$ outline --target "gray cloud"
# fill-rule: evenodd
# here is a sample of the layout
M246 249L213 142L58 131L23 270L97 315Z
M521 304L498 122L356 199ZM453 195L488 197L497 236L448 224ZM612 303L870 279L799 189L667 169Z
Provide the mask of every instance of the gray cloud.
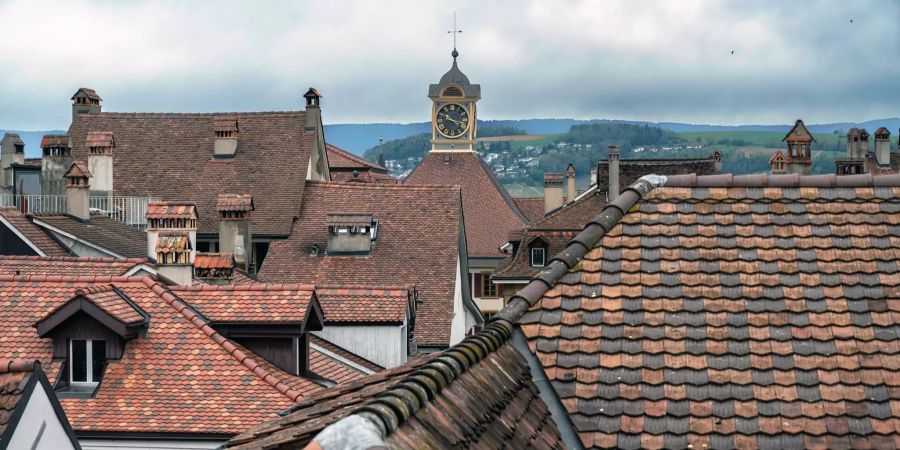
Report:
M484 89L479 111L484 118L569 117L580 118L614 118L705 123L786 123L800 116L810 122L857 121L898 115L894 99L900 95L900 3L893 1L740 1L664 0L381 2L362 1L308 2L116 2L77 0L55 3L26 0L0 1L4 40L0 41L0 129L63 129L69 122L68 98L79 85L96 88L104 98L104 108L114 111L200 111L300 109L300 95L310 84L322 91L326 122L421 121L428 117L427 85L448 69L450 10L457 9L463 33L460 40L460 67Z

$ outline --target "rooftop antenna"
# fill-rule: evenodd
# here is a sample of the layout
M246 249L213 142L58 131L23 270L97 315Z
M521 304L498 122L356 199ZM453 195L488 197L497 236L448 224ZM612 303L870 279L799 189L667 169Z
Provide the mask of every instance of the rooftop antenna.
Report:
M457 34L461 34L462 30L457 29L456 18L456 13L454 10L453 15L453 29L446 32L453 35L453 50L451 55L455 61L459 54L456 48L456 42Z

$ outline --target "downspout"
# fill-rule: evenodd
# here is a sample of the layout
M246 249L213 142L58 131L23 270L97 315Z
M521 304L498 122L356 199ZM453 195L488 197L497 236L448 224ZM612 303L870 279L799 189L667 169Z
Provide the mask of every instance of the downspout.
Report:
M521 330L516 326L512 336L512 345L527 360L533 383L537 386L541 400L546 404L565 444L566 448L576 450L583 450L584 447L567 412L558 397L555 390L549 381L540 363L529 347Z

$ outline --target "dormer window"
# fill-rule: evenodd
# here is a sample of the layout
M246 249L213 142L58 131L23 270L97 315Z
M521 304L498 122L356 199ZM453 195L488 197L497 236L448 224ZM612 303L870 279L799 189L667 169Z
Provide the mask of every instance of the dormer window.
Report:
M328 234L327 255L369 255L377 237L377 221L373 219L372 214L342 213L336 213L326 215L326 223L329 232Z
M232 158L235 156L238 139L238 119L231 117L216 117L213 121L213 130L215 135L214 146L214 158Z
M532 267L544 267L546 264L546 249L542 247L532 247L531 250L531 261L530 263Z

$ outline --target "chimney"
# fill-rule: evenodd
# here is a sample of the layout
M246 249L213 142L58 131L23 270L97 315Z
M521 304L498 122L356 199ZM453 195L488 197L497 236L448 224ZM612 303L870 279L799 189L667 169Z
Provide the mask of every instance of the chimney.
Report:
M609 166L608 170L609 174L608 179L608 191L607 200L610 202L614 200L618 197L620 189L619 183L620 175L620 145L608 145L608 160Z
M717 174L721 173L722 169L722 156L719 150L717 149L712 153L711 157L713 158L714 164L714 169L716 173Z
M147 216L148 256L156 261L158 274L169 281L179 285L190 285L193 280L193 265L196 254L195 250L196 246L197 214L195 205L191 202L149 202L147 209Z
M44 135L41 142L42 154L41 185L41 194L46 195L65 196L65 185L66 186L64 177L66 172L72 164L73 160L71 152L71 142L68 135Z
M10 133L5 133L0 143L0 189L7 188L12 189L14 183L12 170L8 168L13 164L24 164L24 143L18 134Z
M80 161L75 161L66 172L64 176L66 180L67 214L72 217L85 222L90 222L89 195L91 173L85 163Z
M235 157L238 143L238 119L231 117L215 117L213 120L213 126L215 135L214 146L214 158L226 159Z
M251 213L254 209L252 194L218 194L216 208L220 215L219 226L219 248L221 252L233 255L235 265L248 273L254 262L253 255L251 221Z
M576 193L575 178L576 174L576 170L573 164L571 162L566 169L567 185L566 202L570 202L574 201Z
M544 173L544 191L545 213L555 209L561 206L563 202L563 189L562 187L564 174L560 173Z
M320 102L321 96L314 87L310 87L308 91L303 96L306 101L306 131L316 131L321 123L321 117Z
M113 191L113 150L115 146L115 140L112 132L92 131L87 133L86 141L85 145L88 149L87 164L88 168L93 176L92 187L92 191L101 192L111 195Z
M777 150L770 159L769 162L771 166L771 174L783 174L787 173L787 166L786 159L784 154L781 150Z
M98 95L95 90L88 88L79 88L72 97L72 105L73 123L79 114L100 114L102 109L101 104L102 99Z
M194 276L210 284L223 285L232 284L233 280L233 271L235 267L235 262L232 254L226 253L199 253L198 251L194 263Z
M884 126L875 131L875 156L878 164L882 166L890 166L890 158L891 148L890 133Z
M868 142L869 138L869 133L863 128L859 128L859 140L857 148L857 157L861 158L865 158L867 155L869 150L869 146Z
M334 213L326 215L326 224L328 228L328 237L326 254L330 256L337 255L353 255L362 256L369 255L377 235L377 223L371 214L361 213Z

